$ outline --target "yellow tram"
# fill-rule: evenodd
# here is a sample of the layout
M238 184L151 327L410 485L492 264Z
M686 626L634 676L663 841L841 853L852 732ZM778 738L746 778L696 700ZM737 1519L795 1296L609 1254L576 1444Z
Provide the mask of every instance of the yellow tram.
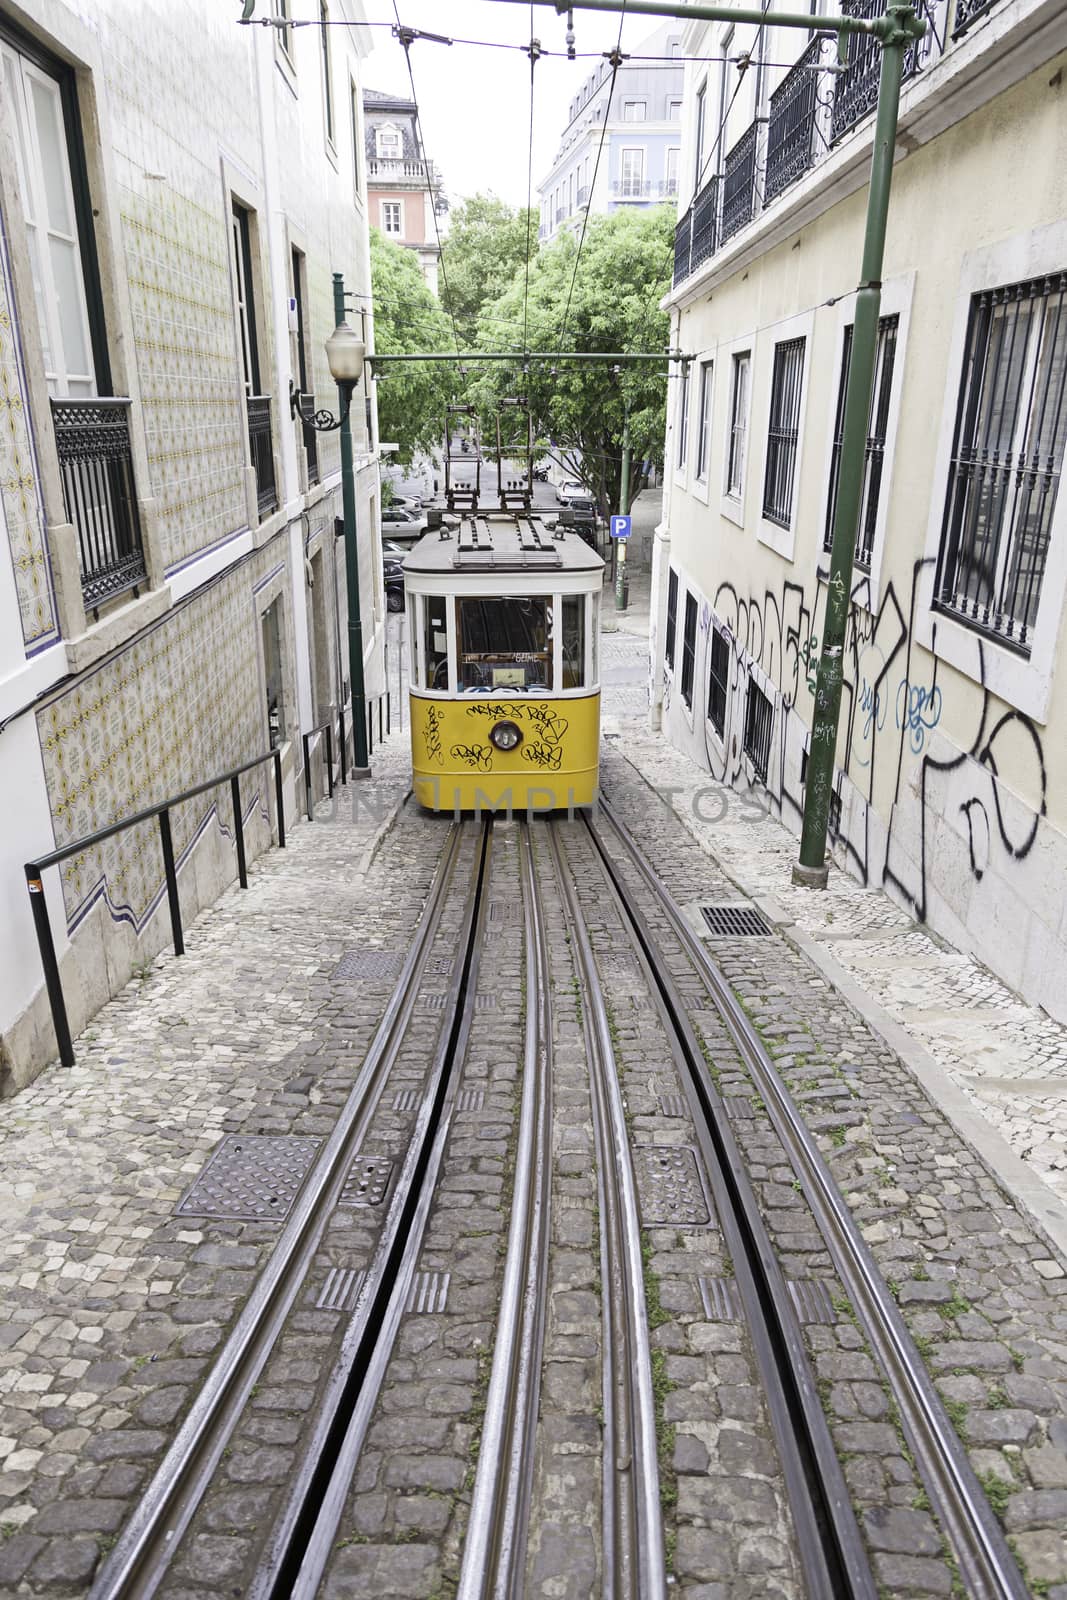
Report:
M404 564L408 619L413 786L417 801L431 810L545 811L593 805L597 795L599 760L599 612L604 562L570 527L554 526L525 509L462 515L458 525L429 532L411 551Z

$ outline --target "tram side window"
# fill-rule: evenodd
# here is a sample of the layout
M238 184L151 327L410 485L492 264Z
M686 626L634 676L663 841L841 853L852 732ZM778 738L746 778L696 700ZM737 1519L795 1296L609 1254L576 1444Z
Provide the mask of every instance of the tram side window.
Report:
M457 600L457 633L460 689L486 692L548 690L552 685L552 611L548 597L495 596L491 597L465 597Z
M445 691L449 690L447 638L447 602L444 597L426 596L423 601L425 624L424 642L426 665L426 688Z
M583 594L562 596L562 686L563 690L580 688L584 684L586 599Z

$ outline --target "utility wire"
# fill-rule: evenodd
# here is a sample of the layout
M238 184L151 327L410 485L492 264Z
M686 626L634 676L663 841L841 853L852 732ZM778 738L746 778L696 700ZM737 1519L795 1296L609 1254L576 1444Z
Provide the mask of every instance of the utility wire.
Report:
M451 296L448 289L447 273L434 196L430 179L429 167L410 55L410 39L405 36L398 11L397 0L393 1L399 40L404 51L412 98L415 108L415 124L420 156L426 180L426 188L438 249L438 259L444 293L451 321L456 352L460 353L459 333Z
M528 349L528 325L532 206L532 176L535 90L535 71L539 50L533 34L534 18L534 6L531 0L530 9L530 89L527 178L525 267L523 313L523 351Z
M752 48L738 60L738 80L728 105L721 119L717 137L714 145L698 174L694 192L699 193L703 185L703 179L709 163L713 158L717 162L723 139L732 109L743 83L752 58L761 48L766 18L771 4L771 0L763 0L760 21ZM771 64L764 61L761 56L756 58L757 73ZM755 115L759 114L758 103L755 108Z

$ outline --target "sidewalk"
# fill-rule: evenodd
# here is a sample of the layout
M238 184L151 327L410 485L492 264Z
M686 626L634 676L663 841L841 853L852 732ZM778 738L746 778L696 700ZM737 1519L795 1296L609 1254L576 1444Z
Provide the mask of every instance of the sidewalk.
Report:
M618 615L606 589L603 612L609 629L603 648L603 730L646 782L668 800L684 825L744 895L758 901L773 922L899 1055L965 1139L1061 1249L1067 1249L1067 1030L1021 999L978 962L930 934L880 891L863 888L843 871L833 870L825 894L794 887L790 876L799 841L772 813L756 817L752 808L647 727L649 573L632 573L629 610Z

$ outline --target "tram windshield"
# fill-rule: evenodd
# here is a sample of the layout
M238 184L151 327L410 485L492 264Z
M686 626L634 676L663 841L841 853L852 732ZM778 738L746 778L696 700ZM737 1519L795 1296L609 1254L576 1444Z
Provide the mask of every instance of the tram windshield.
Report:
M449 687L448 676L447 604L445 597L427 596L424 601L425 633L424 640L427 684L430 688L447 691Z
M457 600L458 687L462 690L510 691L550 690L552 686L552 605L549 597L505 597L464 597Z

